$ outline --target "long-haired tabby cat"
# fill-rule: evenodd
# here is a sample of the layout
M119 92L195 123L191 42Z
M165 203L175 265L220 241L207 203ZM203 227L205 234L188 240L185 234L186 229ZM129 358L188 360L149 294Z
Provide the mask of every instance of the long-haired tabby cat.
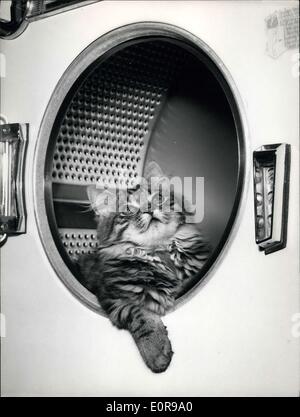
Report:
M117 207L123 209L116 210L116 205L107 202L106 193L92 186L87 189L92 208L96 212L98 227L98 248L93 254L85 255L78 260L82 275L82 283L91 291L95 293L101 306L116 327L126 329L131 333L146 364L154 372L162 372L167 369L173 354L167 331L160 317L173 307L176 296L184 279L188 278L200 271L208 257L209 248L196 226L186 223L186 203L182 204L183 196L170 191L165 199L162 188L170 186L159 166L154 162L147 165L145 176L146 186L126 191L126 199ZM141 207L141 192L149 203L146 209ZM118 190L118 204L122 198L123 190Z

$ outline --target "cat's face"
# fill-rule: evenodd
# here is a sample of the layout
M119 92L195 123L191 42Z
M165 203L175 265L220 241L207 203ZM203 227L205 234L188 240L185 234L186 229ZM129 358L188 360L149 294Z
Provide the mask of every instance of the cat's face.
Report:
M152 162L147 171L144 182L134 189L126 190L103 191L93 187L88 187L88 193L91 204L98 218L98 237L100 246L104 246L116 243L129 241L141 246L150 247L167 244L169 239L173 237L181 223L184 223L185 217L177 197L172 190L169 189L169 185L159 166Z

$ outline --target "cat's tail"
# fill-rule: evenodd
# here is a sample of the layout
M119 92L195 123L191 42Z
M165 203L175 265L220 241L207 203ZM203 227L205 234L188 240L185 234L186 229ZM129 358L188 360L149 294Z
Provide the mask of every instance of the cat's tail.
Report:
M164 372L168 367L171 361L173 353L167 330L159 316L146 310L140 310L132 316L132 320L128 323L127 327L133 337L143 359L146 364L153 372L157 373Z

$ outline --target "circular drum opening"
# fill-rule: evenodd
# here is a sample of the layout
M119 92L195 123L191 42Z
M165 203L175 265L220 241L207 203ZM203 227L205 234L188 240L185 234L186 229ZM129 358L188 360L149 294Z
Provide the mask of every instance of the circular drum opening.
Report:
M130 188L136 178L143 173L149 161L156 161L166 174L173 177L204 178L204 217L199 226L209 240L213 252L199 274L186 281L178 297L178 301L199 284L212 266L226 243L237 213L243 184L244 166L243 130L237 105L230 86L215 60L189 35L176 28L157 24L143 24L120 29L95 42L70 66L53 96L44 119L40 134L40 144L37 151L36 188L36 211L44 246L53 265L61 278L75 295L91 308L101 311L95 296L80 284L80 274L76 266L76 259L82 255L94 250L97 246L96 224L93 212L88 209L87 186L104 180L109 186L125 185Z

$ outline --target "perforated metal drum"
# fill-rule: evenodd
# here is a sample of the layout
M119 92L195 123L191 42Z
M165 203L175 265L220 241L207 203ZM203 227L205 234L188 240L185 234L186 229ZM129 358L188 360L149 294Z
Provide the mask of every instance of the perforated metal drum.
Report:
M49 134L48 143L42 143L37 155L38 168L36 172L44 173L44 191L42 195L40 179L36 180L37 210L44 246L60 277L79 298L93 308L99 310L98 301L75 278L79 278L75 260L83 254L91 252L97 247L96 224L87 196L87 185L100 183L109 187L131 187L138 176L142 175L148 161L155 160L167 175L183 177L203 177L205 181L205 214L200 226L209 240L214 251L200 274L187 281L179 296L181 298L199 283L217 258L227 239L236 214L243 180L243 131L233 93L222 73L214 61L202 49L169 28L149 30L150 23L148 28L140 26L134 34L120 28L121 35L108 35L108 42L99 40L76 59L73 69L68 70L53 96L53 105L45 116L41 134Z
M64 213L84 202L86 185L100 183L110 186L131 186L138 175L142 175L146 154L153 129L172 85L189 57L186 51L173 44L166 42L153 41L134 45L120 51L95 68L75 93L70 102L61 123L57 137L53 158L52 179L54 193L53 197L58 212L64 217L60 210L64 203ZM85 228L86 216L83 212L78 227L59 227L60 236L69 255L73 258L94 249L97 243L95 234L92 230ZM60 217L56 217L61 226ZM76 186L76 196L73 194Z

